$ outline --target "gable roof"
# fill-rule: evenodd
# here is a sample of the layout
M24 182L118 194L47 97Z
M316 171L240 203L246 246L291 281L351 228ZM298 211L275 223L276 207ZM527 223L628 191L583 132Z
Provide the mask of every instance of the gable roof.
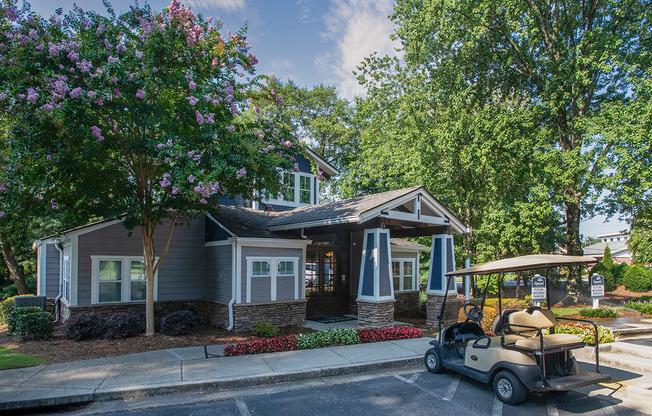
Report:
M340 173L339 170L329 163L310 148L306 147L307 152L312 159L315 164L318 171L320 170L324 172L324 175L328 178L332 178L330 177L336 176Z
M268 230L268 223L278 214L244 207L226 206L222 206L217 210L209 213L209 218L213 221L236 237L255 238L279 238L302 239L302 237L294 233L281 231L275 232Z
M357 197L344 200L303 207L281 213L270 220L269 229L274 231L289 230L308 227L349 223L363 223L373 218L381 217L402 219L430 223L438 225L450 225L455 232L464 233L466 229L461 221L440 203L422 186L413 187ZM414 203L419 205L415 212L404 213L391 210L406 204ZM422 215L421 210L424 206L436 215Z

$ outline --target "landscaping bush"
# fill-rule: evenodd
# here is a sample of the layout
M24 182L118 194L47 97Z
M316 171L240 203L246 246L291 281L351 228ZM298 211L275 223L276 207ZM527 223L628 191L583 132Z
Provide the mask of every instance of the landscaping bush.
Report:
M584 342L589 343L594 343L595 339L595 331L593 325L589 324L575 323L568 323L555 326L555 333L564 333L577 335L581 337ZM619 338L613 333L611 329L600 326L598 326L598 343L602 344L614 342ZM544 330L544 334L548 334L548 330Z
M650 277L649 273L644 266L640 265L636 265L629 268L625 274L623 280L623 282L627 290L638 292L644 292L650 290Z
M66 332L67 338L77 341L92 339L102 337L106 329L107 318L105 315L93 312L87 313L75 316L67 320L64 325Z
M423 336L423 332L419 329L405 326L381 329L360 329L357 331L360 343L367 343L394 340L405 339L418 338Z
M103 338L108 339L117 339L137 336L145 332L145 323L144 314L128 313L117 313L110 316L107 320L105 330L103 334Z
M623 303L624 307L646 314L652 314L652 299L646 299L638 300L634 299ZM645 298L652 298L652 297L642 297ZM641 299L640 297L636 299Z
M623 284L623 279L625 274L630 267L627 263L622 263L614 266L612 270L614 277L616 285L620 285Z
M178 310L180 311L173 312L167 315L162 319L160 327L160 333L167 335L174 335L172 336L181 335L187 333L193 328L197 326L197 318L196 314L189 310Z
M34 296L32 295L17 295L15 296L11 296L4 300L0 304L0 323L7 323L9 317L11 313L15 307L14 298L21 296Z
M228 357L233 356L277 352L296 350L297 338L292 335L288 336L284 336L247 342L226 345L224 351L224 356Z
M51 324L51 315L44 311L39 307L22 307L20 308L14 308L11 312L8 319L8 334L14 336L19 336L23 339L47 339L51 338L52 331Z
M308 334L300 334L297 338L297 349L310 349L328 347L334 345L352 345L360 343L358 333L355 329L334 328L330 328L326 330Z
M584 317L605 318L615 318L619 316L618 312L615 308L609 307L603 307L605 306L594 309L592 308L584 308L580 309L579 314Z
M502 306L503 310L510 309L515 309L522 310L527 308L533 304L526 299L508 298L503 298L502 301ZM498 310L498 298L490 298L485 300L485 307L490 307Z
M252 325L252 335L256 336L260 336L268 338L272 338L278 335L279 331L278 327L266 321L262 321L264 322L259 322Z

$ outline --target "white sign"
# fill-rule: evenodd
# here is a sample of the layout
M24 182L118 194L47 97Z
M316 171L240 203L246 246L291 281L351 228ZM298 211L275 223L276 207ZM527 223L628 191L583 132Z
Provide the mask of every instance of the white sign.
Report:
M598 274L594 274L591 278L591 297L595 299L604 298L605 291L604 288L604 277Z
M532 284L531 288L532 294L532 302L543 302L547 301L547 291L546 278L537 274L532 279Z

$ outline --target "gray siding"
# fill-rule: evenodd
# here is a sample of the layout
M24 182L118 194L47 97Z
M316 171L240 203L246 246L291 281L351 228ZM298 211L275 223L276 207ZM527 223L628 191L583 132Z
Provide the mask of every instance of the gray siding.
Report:
M271 277L252 277L251 303L271 302Z
M205 265L204 260L204 243L205 225L203 217L192 221L189 226L184 223L174 229L168 254L158 271L158 300L175 300L198 299L204 296ZM79 236L78 291L78 305L87 305L91 303L91 255L124 256L143 256L143 250L141 232L139 228L134 229L131 236L121 223L119 223ZM155 247L157 255L161 255L165 247L170 221L165 221L158 229L155 236Z
M303 257L301 249L280 248L242 247L241 269L242 273L241 279L242 283L241 293L242 299L242 303L246 303L247 279L247 257L282 257L299 258L298 267L299 279L300 283L304 281L305 261ZM271 300L271 283L268 278L265 289L258 290L252 283L251 302L257 302L254 298L254 293L262 297L267 296L267 301ZM278 293L285 293L290 288L281 287L280 292L277 278L277 300L281 300ZM256 280L260 286L265 286L265 282L261 280ZM291 288L292 298L294 297L294 286L292 282ZM284 243L279 241L279 247ZM270 294L265 295L266 292Z
M208 299L224 302L230 302L232 294L232 245L225 245L223 246L214 246L205 248L205 253L206 265L205 269L206 275L206 289L205 294Z
M46 296L51 297L56 297L59 293L59 271L60 254L54 244L46 244L44 248L46 250L45 285Z
M281 277L277 277L277 282L276 293L278 301L287 300L293 300L295 291L295 281L293 277L289 276L283 276Z

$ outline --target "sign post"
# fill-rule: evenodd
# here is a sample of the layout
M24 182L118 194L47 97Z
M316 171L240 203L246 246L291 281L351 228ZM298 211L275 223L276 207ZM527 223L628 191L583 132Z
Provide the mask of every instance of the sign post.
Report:
M604 292L605 294L604 285L604 276L595 273L590 277L591 289L591 296L593 300L593 309L599 308L599 299L604 298Z
M532 301L536 306L540 306L540 302L547 302L547 283L546 278L538 274L536 274L532 279L531 291L531 295Z

